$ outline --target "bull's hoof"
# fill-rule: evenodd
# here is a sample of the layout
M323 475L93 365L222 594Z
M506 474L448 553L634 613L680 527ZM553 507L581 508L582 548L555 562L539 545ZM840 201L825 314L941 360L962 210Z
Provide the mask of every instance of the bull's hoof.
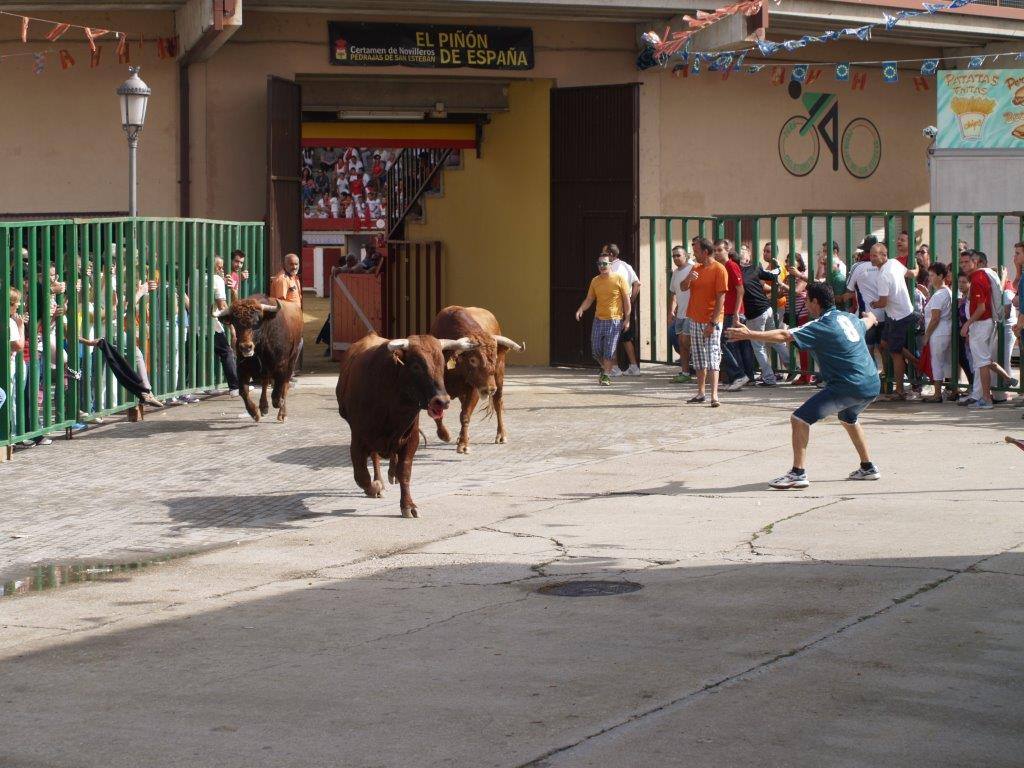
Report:
M415 506L408 507L403 507L401 510L402 517L407 518L418 518L418 512Z
M259 411L261 415L265 416L269 414L269 410L270 410L268 405L261 404L259 408Z
M280 422L284 422L287 418L285 414L278 412L277 417L277 421Z
M393 473L389 472L388 475L388 479L390 484L393 485L397 484L398 482L397 476Z
M461 443L456 448L457 453L462 454L468 454L470 451L469 445Z
M506 444L508 440L507 439L507 435L502 434L498 434L495 439L495 444Z
M372 481L367 488L363 489L367 497L374 498L381 498L384 490L384 485L379 481Z
M258 424L260 420L260 415L257 411L256 413L250 413L250 415L254 422Z
M437 430L437 435L439 439L446 443L451 443L451 436L449 431L443 425L439 423Z

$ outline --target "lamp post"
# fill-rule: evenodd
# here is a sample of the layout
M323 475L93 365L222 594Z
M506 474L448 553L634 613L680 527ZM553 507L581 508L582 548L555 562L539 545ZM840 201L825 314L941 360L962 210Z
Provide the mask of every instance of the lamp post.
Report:
M138 136L144 125L148 100L151 90L138 75L140 67L132 66L128 68L130 77L117 89L121 107L121 116L122 126L127 136L129 145L129 214L132 218L138 215L137 160Z

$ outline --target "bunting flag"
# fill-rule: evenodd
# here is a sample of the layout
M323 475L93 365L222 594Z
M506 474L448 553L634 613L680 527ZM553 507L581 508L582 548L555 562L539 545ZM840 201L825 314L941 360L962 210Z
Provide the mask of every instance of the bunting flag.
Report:
M760 72L765 69L766 65L758 64L754 64L747 67L748 74L756 74Z
M1024 52L1021 52L1016 55L1015 60L1024 60Z
M54 42L60 38L70 27L70 24L66 23L57 23L45 36L46 41Z
M791 79L793 82L802 83L806 81L808 68L807 65L798 65L793 67L791 75Z
M34 53L33 56L34 61L33 64L33 73L36 75L40 75L44 73L46 62L46 53Z
M851 90L865 90L867 83L867 72L858 72L853 74L851 81Z
M939 65L939 59L935 58L936 59L928 59L922 62L920 73L924 76L935 76Z
M179 40L178 36L172 37L164 37L158 38L157 42L158 56L162 59L172 59L177 57Z
M90 64L90 68L96 68L99 66L101 57L102 50L102 46L97 46L91 53Z
M785 81L785 67L781 66L772 66L771 71L771 81L772 85L782 85Z
M61 69L65 70L75 65L75 60L70 52L66 49L60 49L58 53Z
M28 30L29 26L29 17L21 17L21 43L27 43Z
M847 82L850 77L850 64L845 62L836 65L835 70L835 79L839 82Z
M88 27L84 27L84 33L87 39L91 52L95 53L97 49L95 40L109 33L109 30L103 29L92 29Z
M968 65L968 69L976 69L982 67L985 61L986 57L984 56L974 56L969 59Z
M694 56L692 62L690 66L690 73L693 75L699 75L701 70L701 55L696 55L698 56Z
M129 44L126 36L121 33L116 33L118 41L117 50L118 59L121 64L129 63L130 59Z
M898 69L897 62L893 61L885 61L882 65L882 78L884 83L889 84L898 82Z

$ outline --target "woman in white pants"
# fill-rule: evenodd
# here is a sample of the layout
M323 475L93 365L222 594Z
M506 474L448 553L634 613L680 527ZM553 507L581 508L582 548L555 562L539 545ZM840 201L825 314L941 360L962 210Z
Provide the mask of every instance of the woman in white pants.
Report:
M933 292L924 308L926 328L923 343L929 346L934 395L922 399L926 402L942 402L942 383L944 379L952 377L951 344L952 323L951 319L952 301L951 289L944 282L948 269L943 263L935 262L928 267L929 281Z

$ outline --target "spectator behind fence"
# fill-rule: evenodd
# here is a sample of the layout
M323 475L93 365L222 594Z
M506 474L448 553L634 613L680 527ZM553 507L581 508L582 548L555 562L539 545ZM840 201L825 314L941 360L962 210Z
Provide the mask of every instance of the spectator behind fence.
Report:
M237 372L237 365L233 348L229 342L226 330L219 319L214 319L214 345L215 353L222 367L229 390L229 395L234 396L238 395L239 384ZM224 270L224 260L218 256L214 260L215 270L212 281L215 310L220 311L228 308L226 285Z
M706 386L710 382L711 396L710 407L719 407L720 403L718 399L719 371L722 359L721 338L724 316L725 295L728 289L728 275L724 266L716 261L713 256L714 249L710 241L702 237L694 237L692 244L697 263L683 285L691 293L687 313L690 320L691 349L697 374L697 394L686 402L695 404L706 402Z
M881 399L897 401L907 400L903 380L907 363L917 366L918 361L907 345L908 334L913 332L914 310L906 282L909 272L897 257L890 257L886 245L877 242L870 250L872 264L879 270L878 285L878 297L871 307L883 310L886 320L883 337L887 350L892 357L894 393Z
M772 285L776 283L778 276L778 270L766 270L759 262L753 261L742 268L744 292L743 296L744 316L744 324L754 332L777 329L770 299L770 288L767 294L764 288L765 283ZM761 379L757 386L775 387L778 382L765 344L761 341L743 340L740 344L749 344L761 370ZM780 343L773 346L781 362L788 357L786 344Z
M724 329L739 324L744 289L743 276L737 260L731 259L732 243L729 239L719 239L714 242L713 259L725 269L727 276L727 287L723 305L724 317L721 332L720 344L721 352L721 376L727 384L727 391L738 390L750 380L744 373L737 345L728 343L724 335Z
M927 268L933 292L924 308L925 322L922 357L925 358L924 350L928 351L927 359L930 364L930 376L934 384L934 391L932 396L922 399L926 402L942 403L943 399L942 390L943 380L953 377L951 351L952 317L952 291L944 284L948 271L943 263L933 263Z
M10 356L9 365L10 379L5 384L9 393L9 420L12 435L23 431L22 426L19 422L17 406L18 399L17 374L20 369L24 381L24 360L23 353L25 346L25 336L24 332L26 317L18 312L21 301L21 291L11 287L9 294L9 314L8 318L10 346L9 351Z

